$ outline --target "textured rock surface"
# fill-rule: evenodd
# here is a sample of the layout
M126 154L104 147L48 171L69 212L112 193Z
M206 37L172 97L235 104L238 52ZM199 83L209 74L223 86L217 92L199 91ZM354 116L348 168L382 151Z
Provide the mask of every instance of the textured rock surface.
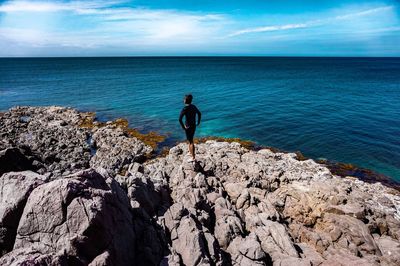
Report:
M75 109L54 106L52 107L15 107L4 113L0 118L0 174L11 171L34 170L40 173L49 173L55 178L68 175L90 167L101 167L116 172L124 171L132 162L143 160L146 154L152 152L152 148L133 137L128 136L118 127L111 124L104 127L83 128L79 125L89 114L79 112Z
M17 163L8 168L0 166L4 173L0 179L0 249L4 254L0 259L0 265L280 265L400 265L400 192L379 183L369 184L351 177L341 178L331 174L327 168L310 160L300 161L292 153L275 153L268 149L250 151L235 143L210 141L196 146L198 162L187 163L187 144L180 144L172 148L166 157L143 162L144 157L151 149L135 138L130 137L113 124L85 129L79 127L79 120L85 115L72 109L56 107L44 108L20 107L5 113L0 119L0 160L16 158ZM43 175L32 172L8 172L27 168ZM89 167L96 168L79 171Z
M29 196L33 189L46 182L46 177L40 175L29 171L25 172L10 172L0 177L0 253L2 254L12 250L17 229L24 207Z
M125 134L121 128L110 126L95 129L92 137L92 141L95 149L97 150L96 153L90 161L90 167L101 167L112 171L116 173L126 170L129 165L134 162L143 160L146 154L150 153L153 149L151 147L146 145L142 142L135 138L129 137Z
M355 263L366 265L382 264L395 265L400 262L396 254L399 243L400 221L399 216L400 198L397 191L378 184L368 184L353 178L339 178L332 175L329 170L311 160L298 161L295 154L274 153L269 150L251 151L246 150L236 143L224 143L211 141L196 146L198 162L194 164L186 163L187 145L181 144L171 149L168 157L145 163L142 173L159 184L163 180L169 184L173 204L163 217L171 239L171 254L178 254L184 264L191 265L212 262L218 264L253 265L329 265ZM208 246L213 246L212 251L217 256L211 257ZM184 230L178 230L183 222ZM201 237L210 233L210 237ZM182 242L186 248L182 250Z
M0 257L0 265L16 266L23 265L46 265L50 266L69 265L65 257L59 256L55 254L43 254L35 250L27 248L28 249L16 249L2 257Z
M87 168L90 158L90 150L87 142L88 134L85 130L78 127L79 122L81 118L81 114L74 109L58 107L16 107L5 113L0 118L0 136L13 146L27 148L32 154L32 162L39 173L43 173L50 172L56 176Z
M40 186L31 193L24 209L18 228L14 248L30 248L44 254L54 253L68 256L67 260L71 263L78 262L89 263L102 253L108 252L117 265L126 265L135 260L135 238L132 215L130 211L128 199L114 179L107 178L92 170L86 170L70 177L56 180Z

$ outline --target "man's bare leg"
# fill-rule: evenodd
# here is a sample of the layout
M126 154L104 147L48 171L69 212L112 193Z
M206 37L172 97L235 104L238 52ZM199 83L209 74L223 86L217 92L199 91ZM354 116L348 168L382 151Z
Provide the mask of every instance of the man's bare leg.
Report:
M189 142L189 151L193 159L194 161L195 159L195 147L193 142Z

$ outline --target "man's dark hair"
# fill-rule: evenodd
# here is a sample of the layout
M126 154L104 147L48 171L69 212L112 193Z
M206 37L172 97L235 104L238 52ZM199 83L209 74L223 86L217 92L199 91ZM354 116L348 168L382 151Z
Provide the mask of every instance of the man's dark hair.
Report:
M193 99L193 96L191 94L187 94L186 96L185 94L184 100L185 104L191 104Z

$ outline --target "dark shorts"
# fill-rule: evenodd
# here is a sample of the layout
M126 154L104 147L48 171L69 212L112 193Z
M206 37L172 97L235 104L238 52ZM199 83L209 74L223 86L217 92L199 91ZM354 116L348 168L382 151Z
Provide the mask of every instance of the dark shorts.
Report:
M186 137L189 142L193 142L194 134L195 134L196 126L191 126L187 129L185 129Z

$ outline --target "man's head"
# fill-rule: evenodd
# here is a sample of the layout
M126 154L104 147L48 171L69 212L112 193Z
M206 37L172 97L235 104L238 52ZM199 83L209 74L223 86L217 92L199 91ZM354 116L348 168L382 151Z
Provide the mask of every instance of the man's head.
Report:
M190 94L188 94L184 96L184 103L187 104L191 104L193 99L193 96Z

